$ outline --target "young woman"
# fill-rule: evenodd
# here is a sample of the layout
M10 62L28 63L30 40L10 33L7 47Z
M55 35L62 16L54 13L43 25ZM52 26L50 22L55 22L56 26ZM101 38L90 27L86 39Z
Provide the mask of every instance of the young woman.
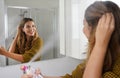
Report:
M6 50L2 47L0 47L0 54L5 56L16 60L23 63L23 62L27 62L31 60L31 59L41 48L43 44L43 43L42 39L38 36L37 30L34 22L33 19L29 18L23 18L22 21L21 21L19 26L18 29L16 36L13 41L9 49L9 51ZM38 60L41 58L36 59Z
M83 28L84 33L88 39L89 42L88 47L88 57L83 63L78 65L76 69L73 71L71 75L67 74L64 76L54 77L56 76L47 76L43 75L44 78L120 78L120 10L118 6L114 3L110 1L98 1L92 4L86 9L85 13L84 26L84 30ZM22 75L22 78L32 78L32 75L24 74L26 75Z

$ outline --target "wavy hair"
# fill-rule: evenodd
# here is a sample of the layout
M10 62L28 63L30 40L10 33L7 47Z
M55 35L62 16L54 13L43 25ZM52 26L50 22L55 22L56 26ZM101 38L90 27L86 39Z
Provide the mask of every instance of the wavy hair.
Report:
M26 51L24 50L27 50L31 48L34 41L35 40L38 38L38 34L36 29L35 35L30 37L29 41L27 41L26 35L23 31L23 29L26 23L30 21L33 21L34 22L32 18L23 18L20 23L18 27L17 38L17 42L16 46L19 50L20 54L22 54Z

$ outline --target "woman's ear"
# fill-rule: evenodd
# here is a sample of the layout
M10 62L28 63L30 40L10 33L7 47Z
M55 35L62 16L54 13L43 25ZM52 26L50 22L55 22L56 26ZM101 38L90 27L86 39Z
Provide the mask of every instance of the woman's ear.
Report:
M91 31L92 30L92 26L88 26L88 30Z

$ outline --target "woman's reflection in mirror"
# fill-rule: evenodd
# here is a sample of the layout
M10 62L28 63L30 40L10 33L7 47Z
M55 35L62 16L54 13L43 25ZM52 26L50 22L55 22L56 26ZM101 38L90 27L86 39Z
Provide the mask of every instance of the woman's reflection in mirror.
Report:
M3 47L0 47L0 54L7 57L11 58L18 61L22 63L29 62L36 53L39 52L39 51L42 47L43 46L43 42L41 38L39 37L34 21L32 18L23 18L20 23L18 27L16 35L12 42L12 43L8 51ZM36 59L36 60L40 60L40 57Z

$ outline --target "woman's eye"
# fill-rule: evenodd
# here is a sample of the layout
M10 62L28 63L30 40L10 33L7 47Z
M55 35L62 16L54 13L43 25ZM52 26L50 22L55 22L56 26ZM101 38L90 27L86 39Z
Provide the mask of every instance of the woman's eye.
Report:
M32 27L35 27L35 25L32 25Z
M29 24L27 27L28 28L30 28Z

